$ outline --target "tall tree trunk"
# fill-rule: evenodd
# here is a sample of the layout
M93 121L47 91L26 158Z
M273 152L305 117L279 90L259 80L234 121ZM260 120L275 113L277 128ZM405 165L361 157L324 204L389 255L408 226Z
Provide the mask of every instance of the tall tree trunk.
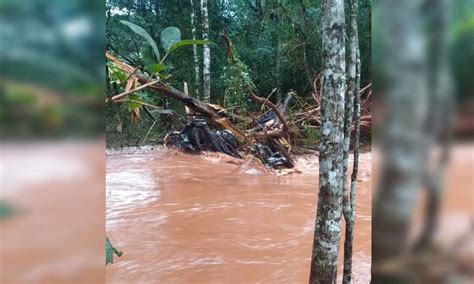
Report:
M200 98L199 95L200 85L201 87L200 80L200 65L199 61L197 45L193 45L193 49L194 69L194 74L195 76L194 81L194 86L196 97L196 98ZM195 10L194 1L190 0L191 9L191 23L192 39L196 41L196 31L195 14Z
M306 8L304 2L304 0L300 0L300 8L301 26L300 37L302 42L303 48L303 63L307 79L311 89L312 89L313 93L316 94L316 90L314 89L313 80L313 72L310 67L308 60L307 43L305 35L306 25Z
M322 0L322 46L324 67L323 71L324 79L324 91L321 114L321 132L319 164L319 190L316 221L312 257L310 279L310 283L335 283L337 276L337 263L341 231L340 224L342 212L343 146L344 132L343 134L344 119L343 115L344 108L346 60L345 55L345 27L344 0Z
M429 85L431 97L430 104L430 117L428 121L428 128L429 134L434 143L439 145L441 152L434 163L435 166L429 171L428 166L425 176L425 187L428 196L425 211L425 220L422 231L415 247L416 250L420 251L431 247L438 221L441 199L444 183L444 177L449 157L453 116L452 81L449 64L449 48L448 29L449 25L447 0L433 0L430 2L431 16L429 23L430 31L432 40L429 48L432 54L432 61L429 70Z
M358 162L358 153L360 129L360 104L359 93L360 67L358 39L357 17L358 13L358 0L350 0L350 24L348 28L348 35L349 45L347 68L348 80L348 88L346 93L345 104L344 139L344 158L343 195L343 213L345 221L344 259L343 278L343 283L351 284L352 272L352 263L353 235L355 220L355 196ZM349 191L347 180L348 161L350 145L351 129L353 118L355 122L354 160L353 167L353 171L351 179L351 190Z
M276 75L277 79L276 86L276 102L280 102L282 98L282 87L281 72L282 50L281 38L280 31L277 31L277 46L276 67L275 65L276 71ZM274 4L274 11L276 11L275 15L276 19L276 24L279 29L281 29L281 20L280 9L281 9L280 5L281 5L279 0L276 0Z
M373 201L372 244L372 283L396 283L392 281L410 281L400 273L390 275L381 268L385 262L398 258L408 250L408 235L420 187L423 179L427 147L426 140L427 96L428 98L426 60L424 44L423 16L421 13L424 0L380 0L376 21L381 30L382 39L381 48L381 53L384 57L384 75L386 82L390 82L383 91L385 95L384 120L381 145L382 160L379 181Z
M209 45L204 45L203 52L203 101L210 103L210 95L211 79L210 68L211 60L210 49ZM208 0L201 0L201 8L203 28L202 35L204 40L209 40L209 28L208 5Z
M281 101L282 95L282 91L281 72L281 59L282 61L281 54L281 48L280 37L278 34L277 45L277 54L276 71L276 75L277 79L276 86L277 90L276 91L276 99L277 103Z

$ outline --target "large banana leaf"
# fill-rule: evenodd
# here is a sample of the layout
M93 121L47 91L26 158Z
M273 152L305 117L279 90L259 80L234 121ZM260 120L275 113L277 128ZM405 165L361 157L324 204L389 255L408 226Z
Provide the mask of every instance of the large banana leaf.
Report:
M156 43L147 31L141 27L137 25L127 21L123 20L119 21L123 24L128 26L131 30L145 39L152 48L155 54L157 62L158 61L160 61L160 54Z

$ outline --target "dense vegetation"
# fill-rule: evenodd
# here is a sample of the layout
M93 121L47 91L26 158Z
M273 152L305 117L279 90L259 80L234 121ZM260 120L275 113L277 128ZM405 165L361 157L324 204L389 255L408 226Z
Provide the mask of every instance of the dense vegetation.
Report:
M249 99L241 80L251 83L254 87L256 95L266 97L272 93L270 100L278 103L289 91L294 91L299 101L309 101L311 96L313 81L322 69L321 40L320 22L321 12L319 1L247 0L236 1L208 1L209 21L209 40L216 44L211 45L211 102L240 113L259 109L259 105ZM161 33L166 27L173 26L180 30L182 39L193 39L191 13L195 13L194 25L197 39L202 39L202 15L199 1L148 1L142 0L132 1L110 0L107 6L107 49L125 60L133 66L146 67L145 58L140 52L145 41L120 21L125 20L143 27L158 44ZM112 147L140 144L154 121L147 115L142 113L140 122L134 123L130 118L130 107L124 104L107 104L107 144ZM166 59L167 70L163 72L171 77L167 79L167 84L183 91L183 82L189 83L189 93L202 99L203 89L202 75L203 47L198 44L199 81L195 77L193 50L191 46L177 50ZM370 79L371 41L371 16L370 1L360 1L359 26L362 69L361 85L365 85ZM168 130L182 128L185 118L181 115L157 114L160 118L147 138L146 143L159 143ZM144 90L140 95L146 101L179 114L185 111L181 104ZM227 50L223 37L225 31L232 41L236 64L230 64ZM112 85L108 91L118 93ZM159 44L160 51L163 55L165 51ZM292 104L293 108L299 108L299 104Z

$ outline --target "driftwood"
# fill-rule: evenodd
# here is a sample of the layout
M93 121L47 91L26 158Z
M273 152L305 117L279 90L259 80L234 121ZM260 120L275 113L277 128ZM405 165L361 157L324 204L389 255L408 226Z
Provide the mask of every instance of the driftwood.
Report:
M320 114L320 110L322 98L323 79L322 75L318 75L313 82L313 89L317 91L312 93L314 102L310 104L307 103L300 106L300 110L293 114L293 119L292 124L301 129L306 129L309 127L318 131L321 125ZM371 83L360 89L359 96L364 97L364 98L361 102L361 112L360 125L361 137L364 141L368 142L371 136L372 122L371 105L372 83ZM350 128L351 134L354 130L354 124Z
M251 98L252 99L257 102L261 103L267 106L272 109L279 119L279 120L283 126L283 130L288 131L289 129L288 124L282 113L280 111L278 107L268 99L259 97L254 94L251 88L252 87L247 87L247 90Z

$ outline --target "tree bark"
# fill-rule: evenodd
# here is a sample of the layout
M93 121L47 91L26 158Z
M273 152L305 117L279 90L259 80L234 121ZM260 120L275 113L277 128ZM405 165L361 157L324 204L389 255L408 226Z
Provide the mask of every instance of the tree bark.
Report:
M423 229L415 246L415 250L419 251L431 247L433 238L436 231L439 214L441 198L443 192L445 172L449 157L453 119L453 103L449 59L448 29L449 25L447 0L434 0L429 3L432 14L429 24L430 32L433 35L429 50L433 53L432 60L429 70L430 76L430 81L429 85L431 97L430 104L430 117L428 121L428 131L434 144L438 144L441 151L435 162L435 166L431 170L427 169L425 176L425 188L428 196L425 211L425 220Z
M193 49L194 69L194 86L196 97L196 98L200 98L199 94L200 86L201 88L200 79L200 66L198 52L197 45L193 45ZM196 41L196 35L195 10L194 1L190 0L191 10L191 23L192 39Z
M376 21L381 30L381 53L385 59L383 73L385 81L391 83L381 92L386 95L383 102L385 110L381 144L382 161L379 180L373 201L372 244L372 283L396 283L393 281L407 281L399 274L389 274L381 269L386 262L398 258L407 251L408 244L408 235L419 191L425 171L426 147L426 121L428 113L427 102L428 96L426 58L424 44L423 16L421 13L424 0L380 0Z
M280 35L278 35L277 44L277 54L276 71L276 75L277 79L276 86L277 89L276 94L276 101L278 104L281 100L282 96L282 91L281 72L281 59L282 61L281 52L281 42Z
M211 103L210 97L211 77L210 70L211 58L210 49L209 45L204 45L203 50L203 100L208 103ZM203 28L202 33L203 40L209 40L209 28L208 5L208 0L201 0L201 8Z
M353 235L355 220L355 196L358 162L358 153L360 129L360 108L359 89L360 67L358 55L359 55L357 18L358 12L358 0L350 0L349 8L350 22L348 29L348 49L349 47L348 56L347 69L348 79L347 83L348 87L346 94L345 103L344 140L343 170L344 174L343 179L343 214L345 221L344 260L343 271L343 283L351 284L352 274L352 257ZM350 145L351 131L353 120L355 121L353 172L351 178L351 187L350 191L347 182L348 161Z
M276 69L276 81L277 79L276 86L277 89L276 94L276 102L278 103L281 101L282 97L282 90L281 71L282 51L281 40L281 36L279 30L277 33L277 48L276 63L275 67ZM276 24L278 28L282 28L281 27L280 2L277 0L274 5L274 9L276 12Z
M344 119L343 115L344 107L346 62L345 61L345 27L344 0L323 0L322 5L322 45L324 68L324 92L321 111L321 131L319 165L319 190L316 221L311 266L310 283L335 283L337 276L337 263L341 231L340 224L342 212L343 150L343 133Z

